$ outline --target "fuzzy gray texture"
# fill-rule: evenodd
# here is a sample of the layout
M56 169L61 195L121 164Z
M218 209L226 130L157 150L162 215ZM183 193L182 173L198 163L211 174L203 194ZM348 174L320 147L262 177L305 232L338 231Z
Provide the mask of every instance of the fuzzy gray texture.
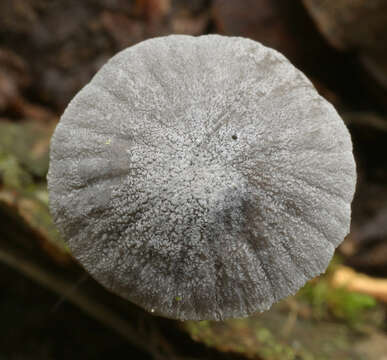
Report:
M51 212L74 255L92 276L112 291L156 314L177 319L221 319L246 316L267 309L275 302L295 292L309 279L325 271L335 249L349 231L351 202L355 188L356 174L350 136L343 122L332 106L317 93L310 81L281 54L254 41L242 38L211 35L196 37L174 35L147 40L115 55L73 99L62 116L51 141L51 158L48 179Z

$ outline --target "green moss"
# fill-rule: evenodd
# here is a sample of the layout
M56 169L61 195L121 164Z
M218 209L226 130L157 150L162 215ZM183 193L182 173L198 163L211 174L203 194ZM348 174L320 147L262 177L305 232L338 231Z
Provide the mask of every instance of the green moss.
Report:
M32 184L32 178L30 174L23 169L15 156L1 152L0 153L0 181L4 186L15 189L23 189L27 187Z
M343 289L336 289L329 298L329 300L333 314L338 318L346 319L351 322L356 322L361 319L362 315L365 310L375 307L377 304L376 300L370 296L365 294L350 292L342 288Z
M317 281L307 283L300 291L298 295L299 299L308 302L312 308L313 316L318 319L325 318L329 316L333 316L338 319L348 322L350 324L355 325L362 321L364 315L367 310L376 306L377 304L376 300L370 296L363 294L351 292L343 288L335 288L330 285L329 280L327 277L321 278Z
M50 125L41 126L43 125L31 122L15 123L4 121L0 123L0 153L12 155L23 168L24 169L34 176L43 178L47 172L48 168L49 148L49 141L54 126Z
M296 351L286 344L279 342L269 329L262 327L257 328L255 333L257 339L260 346L258 350L259 355L265 359L275 359L292 360L296 358Z
M369 309L371 309L377 306L377 301L372 297L368 295L353 292L349 291L344 288L336 288L331 285L330 279L335 270L342 264L342 260L340 256L335 254L325 274L309 282L298 292L297 297L300 300L308 303L312 308L312 313L314 318L321 319L332 317L346 322L350 325L356 325L362 322Z
M222 322L204 321L197 322L193 321L188 321L184 323L184 327L194 340L202 342L208 346L215 347L224 352L231 352L243 354L248 357L257 357L269 360L277 360L316 359L304 348L296 350L285 341L278 339L277 335L263 325L257 323L258 318L248 318L246 319L235 319Z

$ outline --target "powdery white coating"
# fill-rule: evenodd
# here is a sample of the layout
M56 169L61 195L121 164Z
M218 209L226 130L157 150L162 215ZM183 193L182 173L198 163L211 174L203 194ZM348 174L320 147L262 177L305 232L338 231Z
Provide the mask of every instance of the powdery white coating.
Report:
M145 41L114 56L74 98L63 115L52 139L49 175L50 207L56 223L66 239L74 255L87 270L108 289L159 315L179 319L221 319L246 316L254 312L266 310L275 302L295 292L309 279L325 271L335 249L349 231L351 202L355 186L355 168L350 137L344 123L330 104L320 97L310 82L279 53L252 40L214 35L195 37L175 35Z

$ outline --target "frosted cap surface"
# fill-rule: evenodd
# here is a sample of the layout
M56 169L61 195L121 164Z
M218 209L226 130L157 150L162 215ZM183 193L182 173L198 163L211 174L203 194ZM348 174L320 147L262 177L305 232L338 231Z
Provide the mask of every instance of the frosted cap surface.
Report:
M111 291L158 315L183 320L221 319L244 316L267 309L275 302L294 293L308 280L325 271L335 249L349 231L351 203L355 187L356 175L350 136L342 120L330 103L321 97L307 78L279 53L254 41L243 38L212 35L197 37L173 35L148 40L122 51L112 58L72 100L63 114L52 139L48 180L51 212L72 253L91 275Z

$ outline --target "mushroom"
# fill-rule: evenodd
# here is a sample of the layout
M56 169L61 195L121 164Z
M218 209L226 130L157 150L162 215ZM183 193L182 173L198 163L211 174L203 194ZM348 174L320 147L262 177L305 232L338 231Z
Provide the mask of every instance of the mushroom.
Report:
M281 54L249 39L211 35L197 37L173 35L147 40L124 50L112 58L72 100L63 114L52 138L48 179L51 213L74 256L94 278L111 291L158 315L183 320L221 319L245 316L268 309L272 304L295 292L308 280L324 272L336 248L349 231L351 203L355 189L356 175L350 136L345 125L331 104L319 96L310 81Z

